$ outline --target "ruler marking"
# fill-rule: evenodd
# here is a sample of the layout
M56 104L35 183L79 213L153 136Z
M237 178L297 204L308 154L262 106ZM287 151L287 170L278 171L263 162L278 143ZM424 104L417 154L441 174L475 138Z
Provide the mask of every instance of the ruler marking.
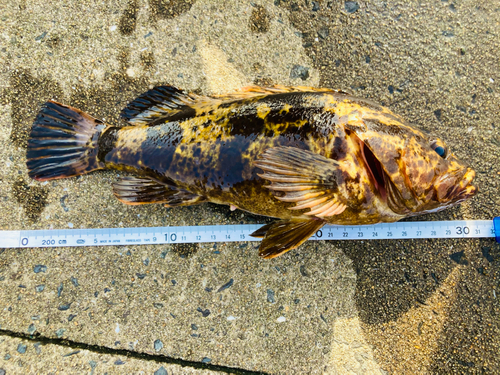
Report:
M161 244L184 243L229 242L244 240L258 241L261 239L247 238L249 234L262 226L255 224L227 225L180 227L145 227L123 228L73 229L0 231L0 248L25 247L90 246L120 244L146 244L157 243ZM495 237L495 231L493 221L489 220L460 220L462 221L384 223L374 225L350 226L326 225L312 236L311 240L351 240L394 239L451 238L486 238Z

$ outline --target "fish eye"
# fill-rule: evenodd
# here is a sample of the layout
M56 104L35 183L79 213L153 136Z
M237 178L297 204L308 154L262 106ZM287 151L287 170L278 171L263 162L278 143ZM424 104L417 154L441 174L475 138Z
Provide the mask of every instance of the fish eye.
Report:
M442 141L438 140L436 140L431 142L430 146L438 155L444 159L448 156L448 150L447 148Z

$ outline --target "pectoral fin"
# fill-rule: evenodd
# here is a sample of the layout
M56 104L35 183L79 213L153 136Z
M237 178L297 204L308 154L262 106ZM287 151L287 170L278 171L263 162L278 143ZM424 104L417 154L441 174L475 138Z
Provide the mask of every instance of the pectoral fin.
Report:
M294 202L297 206L289 208L292 210L311 209L303 214L322 218L340 214L346 209L346 200L343 196L339 187L342 177L343 165L337 161L309 151L291 147L274 147L266 150L254 164L265 171L258 176L272 183L266 187L271 190L285 194L275 197L284 202Z
M281 220L264 226L250 235L259 238L263 237L259 250L259 255L267 259L273 258L299 246L311 236L315 234L325 223L324 221L312 219L308 220L295 219Z
M174 187L157 182L147 178L129 177L128 176L121 179L113 185L113 192L117 199L126 204L131 205L135 205L157 203L165 203L165 207L182 206L191 205L201 203L205 201L205 197L194 194L183 190L179 190Z

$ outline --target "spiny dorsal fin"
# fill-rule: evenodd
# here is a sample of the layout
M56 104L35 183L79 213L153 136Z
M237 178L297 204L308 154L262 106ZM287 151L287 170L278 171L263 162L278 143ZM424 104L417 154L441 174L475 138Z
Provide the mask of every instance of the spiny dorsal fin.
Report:
M116 198L125 204L131 205L135 205L157 203L165 203L165 207L184 206L196 204L204 202L206 200L204 197L182 190L178 190L174 187L157 182L147 178L131 177L127 176L122 178L117 182L113 184L113 192Z
M264 170L263 174L257 174L262 178L270 181L271 185L265 186L270 190L283 192L285 196L276 196L276 198L284 202L293 202L298 204L290 210L312 209L304 214L322 218L340 214L347 208L339 188L342 171L341 164L334 160L309 151L291 147L273 147L264 151L254 165Z
M259 96L271 95L276 94L298 92L315 92L336 93L351 94L347 92L342 90L337 90L325 88L317 88L305 86L290 86L277 85L269 87L251 86L244 87L235 92L226 94L216 95L213 97L224 101L229 100L236 100Z
M152 125L157 122L172 121L191 118L208 107L213 107L225 102L233 101L282 93L303 92L321 92L342 93L347 94L345 91L301 86L290 87L277 85L272 87L266 87L252 86L244 87L236 92L208 97L185 92L172 86L158 86L142 94L130 103L122 110L121 117L126 121L132 125L144 125L148 124Z
M133 125L141 125L150 124L157 120L188 118L192 117L196 114L191 107L195 102L199 100L199 96L194 94L190 94L171 86L158 86L140 95L127 105L121 112L121 117L126 121Z
M312 219L308 220L300 219L291 219L287 220L281 220L264 226L250 235L257 238L264 237L259 248L259 255L268 259L276 257L299 246L318 231L325 223L325 221Z

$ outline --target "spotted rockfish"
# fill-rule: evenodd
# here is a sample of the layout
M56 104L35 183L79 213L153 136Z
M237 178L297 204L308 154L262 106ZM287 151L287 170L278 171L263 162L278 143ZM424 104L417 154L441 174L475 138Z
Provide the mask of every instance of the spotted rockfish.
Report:
M114 195L122 202L129 205L161 203L168 207L184 206L208 202L226 205L256 214L280 219L264 226L251 235L263 238L260 248L260 255L267 258L275 257L300 245L327 223L347 225L393 222L409 216L438 211L460 202L474 195L477 189L471 184L476 173L457 159L441 140L416 129L388 109L369 100L357 98L343 91L302 87L243 88L239 93L209 97L191 94L169 86L160 86L142 94L123 110L121 116L127 125L121 127L108 125L77 109L52 101L46 103L36 118L32 129L27 152L27 167L32 178L41 181L80 175L100 169L112 169L127 172L134 176L121 177L113 186Z

